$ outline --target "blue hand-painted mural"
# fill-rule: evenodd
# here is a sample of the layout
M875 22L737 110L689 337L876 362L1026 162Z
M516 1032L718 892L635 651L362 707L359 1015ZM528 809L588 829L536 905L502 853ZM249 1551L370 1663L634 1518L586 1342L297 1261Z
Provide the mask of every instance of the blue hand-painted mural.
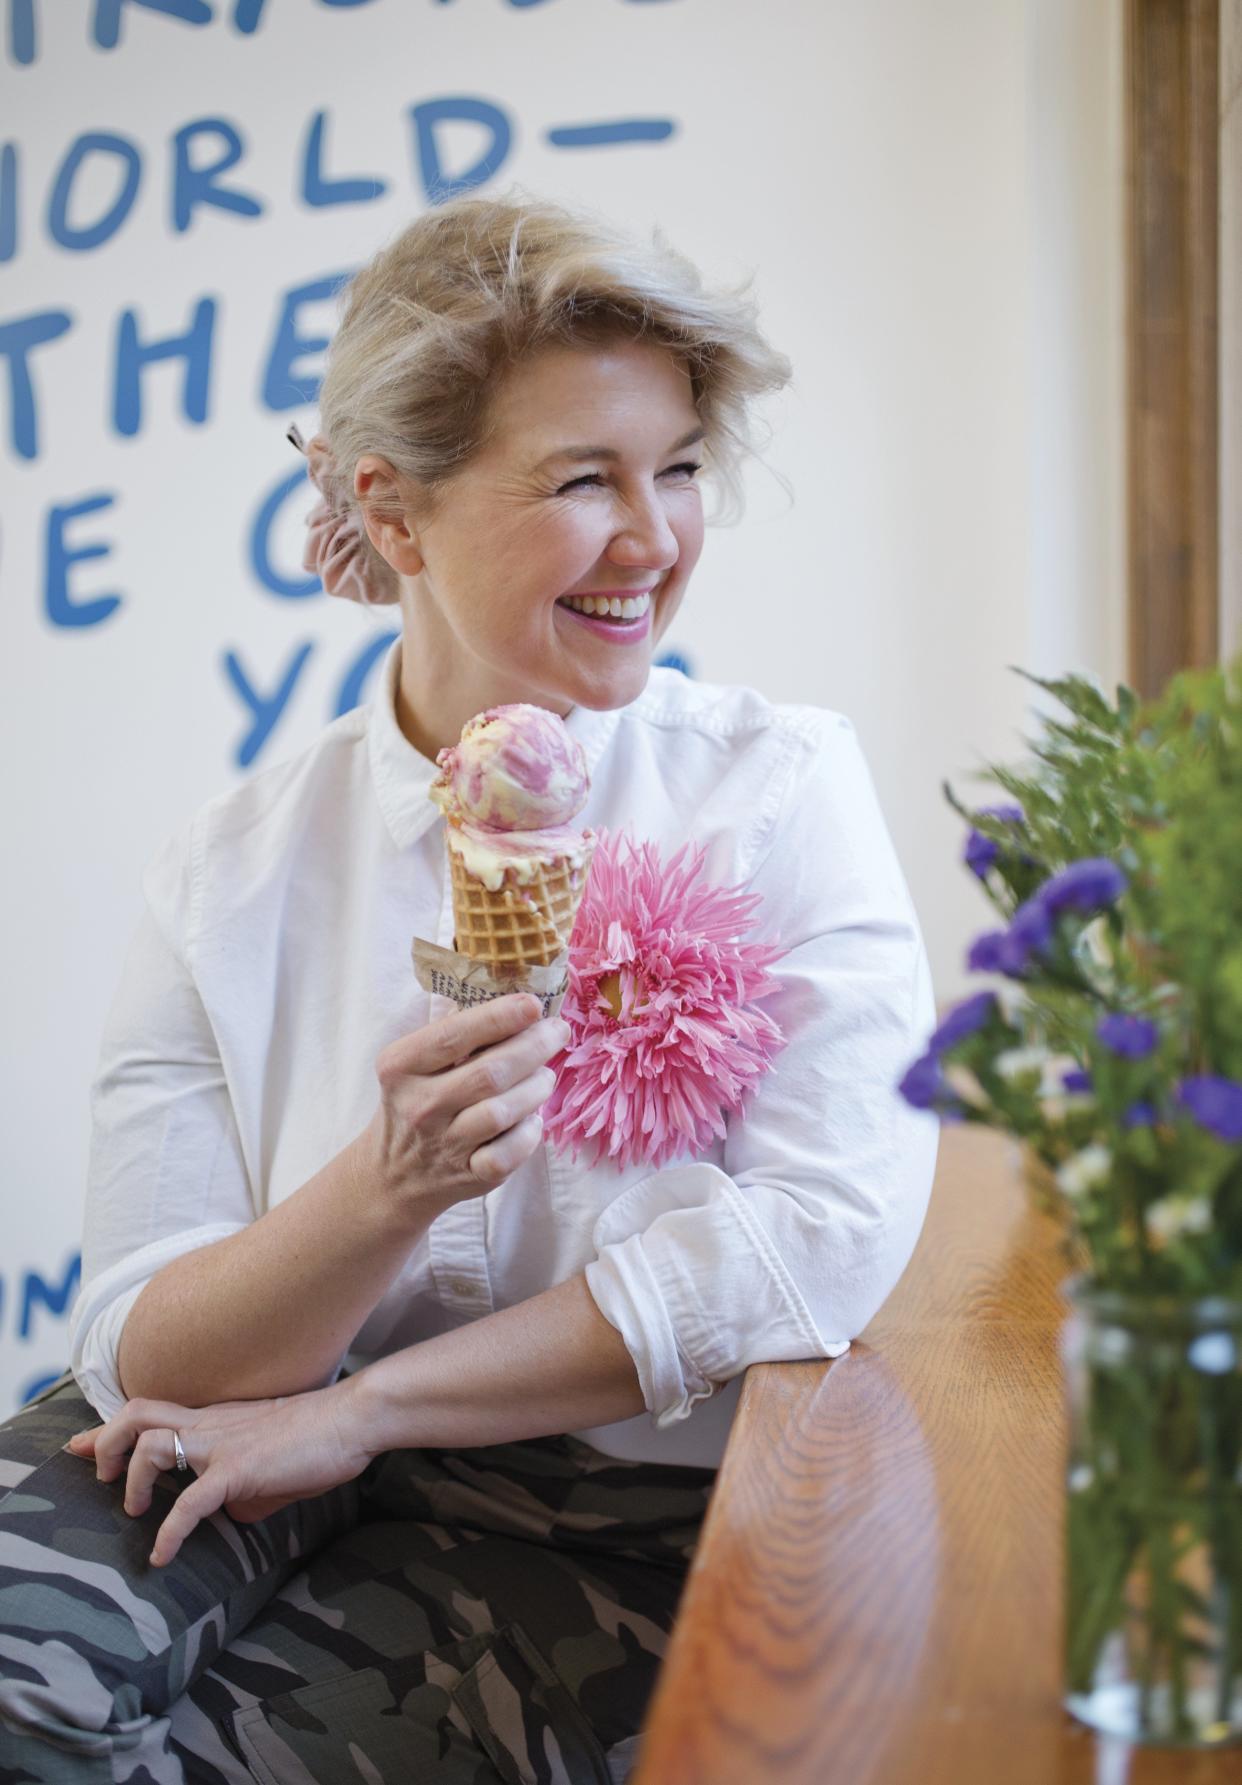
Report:
M124 47L122 24L127 9L160 15L171 22L194 27L215 26L245 37L255 34L263 20L268 0L220 0L214 5L207 0L95 0L87 25L90 40L98 49L113 50ZM7 54L18 66L29 66L39 59L40 0L9 0ZM302 0L305 6L346 13L375 5L378 0ZM534 11L555 0L492 0L492 4L517 12ZM433 0L438 7L474 5L482 12L477 0ZM677 0L620 0L621 4L650 6L673 3Z
M48 1320L65 1322L80 1281L82 1255L75 1249L69 1253L60 1276L45 1277L37 1267L29 1266L15 1270L7 1277L0 1272L0 1336L26 1346L39 1341L46 1350L47 1335L45 1329ZM49 1373L42 1370L20 1388L17 1404L23 1404L60 1373L59 1369Z
M127 627L141 591L125 588L124 533L142 524L142 505L123 471L129 446L172 420L196 431L225 423L240 394L274 417L316 404L333 300L353 273L329 231L343 208L404 194L416 205L435 205L498 179L521 143L572 156L659 152L677 139L677 120L622 106L611 115L523 120L506 92L454 89L401 94L392 110L391 149L350 158L347 108L282 106L286 162L272 179L269 138L228 108L245 84L230 85L190 117L174 112L153 142L131 108L111 119L92 102L59 128L32 103L22 112L17 81L32 99L42 59L68 35L91 54L92 73L132 49L145 74L165 34L171 49L206 30L234 40L238 55L278 14L265 0L83 0L73 9L49 0L0 0L0 57L6 58L15 99L0 122L0 268L10 268L37 249L53 280L6 314L0 298L0 439L18 468L45 472L42 489L28 482L34 598L53 636L88 637L94 628ZM236 702L236 727L220 740L224 761L245 773L281 744L281 726L313 697L326 724L370 697L373 676L398 633L387 623L342 648L315 638L299 606L291 638L264 650L231 624L208 665ZM10 1352L19 1406L56 1378L68 1351L65 1326L82 1270L77 1250L58 1266L55 1241L37 1263L21 1258L0 1270L0 1349ZM287 286L246 292L261 344L239 383L233 338L241 320L222 292L176 283L177 250L214 229L224 258L248 252L254 229L278 228L291 218L324 220L319 248L299 253ZM235 521L243 561L258 599L295 603L325 599L319 580L288 560L288 503L300 509L308 493L304 463L289 471L283 446L274 446L272 480L243 500ZM414 0L282 0L283 14L323 15L347 58L350 26L387 8L405 30L433 34L440 15L551 14L558 0L423 0L413 26ZM76 415L54 400L61 372L87 340L100 339L72 393L117 445L82 487L57 487L40 464L71 439ZM104 313L82 265L112 248L122 257L122 278ZM169 274L126 246L151 237L153 225L168 245ZM675 5L679 0L603 0L623 10ZM691 674L685 653L672 648L657 661ZM31 143L5 133L22 116L30 119Z

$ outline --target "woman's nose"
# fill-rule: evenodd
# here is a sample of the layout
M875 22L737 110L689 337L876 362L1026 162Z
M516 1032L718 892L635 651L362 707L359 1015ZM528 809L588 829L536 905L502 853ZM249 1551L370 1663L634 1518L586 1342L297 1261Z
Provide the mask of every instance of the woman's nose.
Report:
M658 498L630 504L624 524L617 529L610 544L607 555L618 562L659 570L670 568L677 560L679 553L678 542L661 502Z

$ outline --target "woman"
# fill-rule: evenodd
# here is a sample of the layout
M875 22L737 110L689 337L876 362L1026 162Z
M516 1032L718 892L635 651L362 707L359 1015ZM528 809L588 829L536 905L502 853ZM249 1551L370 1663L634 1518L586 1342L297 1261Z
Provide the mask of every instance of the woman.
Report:
M0 1431L0 1587L0 1778L590 1780L625 1778L748 1363L839 1355L889 1294L913 1250L929 1195L938 1127L892 1091L934 1014L920 930L850 721L652 666L703 547L702 474L736 498L751 400L788 379L742 294L709 295L685 259L542 201L470 197L430 210L351 281L321 391L311 552L329 591L401 612L376 699L341 716L306 750L206 804L147 868L146 907L107 1026L95 1087L83 1283L72 1321L73 1377ZM568 1027L519 995L459 1013L418 989L408 963L413 935L452 946L443 821L427 794L436 755L483 708L524 700L556 711L585 750L593 790L580 822L631 830L666 851L689 835L705 844L709 879L760 893L763 932L783 945L769 1010L786 1046L719 1143L673 1167L586 1165L543 1144L540 1113ZM585 597L633 602L618 619L590 618Z

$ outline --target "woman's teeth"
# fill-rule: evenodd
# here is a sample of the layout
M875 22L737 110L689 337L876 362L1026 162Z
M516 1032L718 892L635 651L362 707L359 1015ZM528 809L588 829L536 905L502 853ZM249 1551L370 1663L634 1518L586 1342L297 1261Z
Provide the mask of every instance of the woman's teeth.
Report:
M636 619L645 614L650 606L650 593L631 598L609 598L590 596L561 598L564 604L588 615L603 616L618 619Z

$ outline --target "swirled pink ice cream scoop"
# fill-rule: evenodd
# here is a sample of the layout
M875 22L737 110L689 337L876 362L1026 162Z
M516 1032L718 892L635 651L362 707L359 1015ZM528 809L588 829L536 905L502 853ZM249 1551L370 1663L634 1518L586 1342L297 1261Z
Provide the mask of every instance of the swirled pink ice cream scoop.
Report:
M427 791L434 802L455 823L497 831L545 831L568 823L586 803L590 786L585 755L558 715L530 703L514 703L491 708L467 721L458 744L441 749L435 758L440 772Z

